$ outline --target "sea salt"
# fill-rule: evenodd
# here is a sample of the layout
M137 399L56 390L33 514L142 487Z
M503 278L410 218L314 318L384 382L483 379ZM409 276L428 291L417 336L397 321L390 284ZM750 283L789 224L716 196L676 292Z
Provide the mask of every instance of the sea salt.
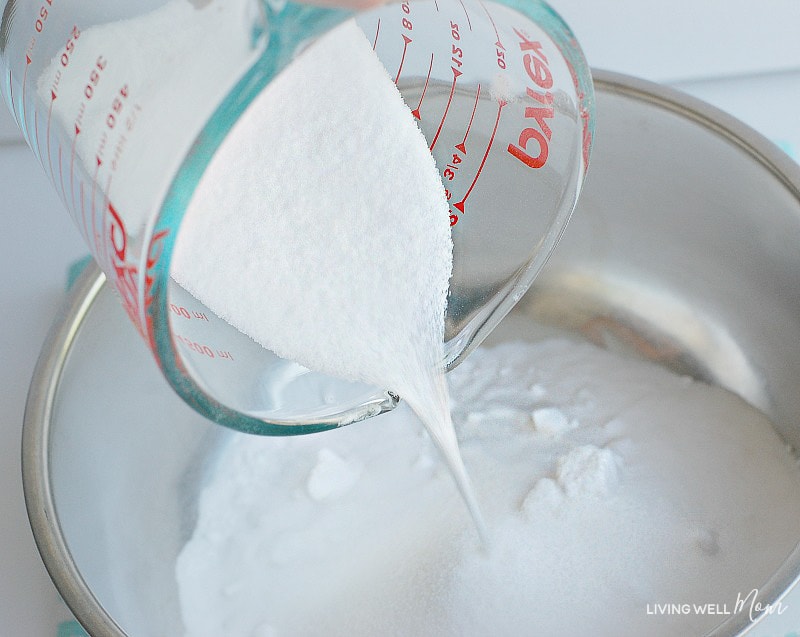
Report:
M674 375L655 365L622 357L581 342L559 339L536 343L513 341L476 351L448 376L460 446L492 534L491 552L482 550L447 472L435 460L437 451L407 408L333 432L284 440L233 435L201 497L196 528L177 561L176 574L187 636L378 635L440 636L525 635L665 636L703 634L726 617L703 614L648 615L648 604L715 603L732 610L738 596L762 585L796 545L800 503L800 469L765 417L728 392ZM337 456L359 476L334 498L316 499L307 488L325 459ZM530 416L539 409L556 410L576 426L554 436L538 431Z

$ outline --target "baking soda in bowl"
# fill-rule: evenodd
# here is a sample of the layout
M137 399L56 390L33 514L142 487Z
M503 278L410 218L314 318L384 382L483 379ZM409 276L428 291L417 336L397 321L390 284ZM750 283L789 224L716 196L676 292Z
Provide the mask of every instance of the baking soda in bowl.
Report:
M658 604L711 604L733 613L737 599L763 584L796 545L800 505L800 468L765 417L728 392L671 373L653 364L625 358L570 339L533 343L518 341L478 350L448 375L459 444L491 534L491 550L484 551L428 436L407 408L335 431L288 439L262 439L237 434L222 454L201 496L197 524L177 563L176 573L187 636L239 637L297 635L521 636L590 635L614 637L700 635L726 617L707 613L657 614Z

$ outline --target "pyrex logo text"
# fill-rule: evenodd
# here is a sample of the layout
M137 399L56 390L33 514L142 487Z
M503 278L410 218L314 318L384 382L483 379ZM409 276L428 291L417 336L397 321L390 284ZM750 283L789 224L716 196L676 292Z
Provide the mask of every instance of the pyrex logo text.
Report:
M515 28L514 33L520 38L519 47L524 54L523 63L527 73L535 88L527 87L527 95L540 105L525 107L525 118L531 120L534 125L524 128L520 134L518 144L508 144L508 152L532 169L538 169L546 165L549 155L549 144L552 137L552 131L547 121L554 117L553 96L549 89L553 88L553 78L541 42L531 40Z

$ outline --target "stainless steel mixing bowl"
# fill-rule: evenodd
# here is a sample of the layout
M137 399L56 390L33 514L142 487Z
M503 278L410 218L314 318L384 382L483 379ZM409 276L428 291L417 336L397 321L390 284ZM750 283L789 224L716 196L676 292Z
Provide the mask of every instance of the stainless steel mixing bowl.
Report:
M537 284L515 309L512 320L530 325L531 338L549 329L569 330L595 342L653 360L679 371L731 389L769 415L788 444L800 446L800 169L764 139L730 117L674 91L609 73L597 73L598 129L588 184L567 233ZM80 621L92 635L171 636L182 634L173 564L195 523L198 493L217 452L235 433L203 421L173 395L97 270L91 270L78 282L46 345L33 381L26 414L23 452L25 493L31 523L42 557L55 583ZM759 593L765 603L789 593L800 615L800 549L796 549ZM730 617L713 635L740 635L750 623L745 613Z

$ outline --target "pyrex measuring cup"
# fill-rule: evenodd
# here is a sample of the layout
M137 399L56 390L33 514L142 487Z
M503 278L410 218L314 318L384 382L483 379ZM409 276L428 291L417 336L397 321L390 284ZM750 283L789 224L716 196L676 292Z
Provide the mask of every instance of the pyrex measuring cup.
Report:
M170 278L169 263L184 212L211 159L239 117L280 71L291 72L291 62L311 41L344 20L354 18L402 94L430 145L449 198L454 260L446 320L446 365L452 367L477 345L528 288L557 241L575 205L588 162L593 128L593 95L589 70L570 31L548 6L537 0L417 0L380 6L359 13L290 3L247 0L144 0L138 2L68 3L64 0L8 0L0 28L0 69L3 95L22 132L172 386L194 408L215 421L245 431L266 434L304 433L340 426L393 408L399 399L384 389L326 379L262 348L209 311Z

